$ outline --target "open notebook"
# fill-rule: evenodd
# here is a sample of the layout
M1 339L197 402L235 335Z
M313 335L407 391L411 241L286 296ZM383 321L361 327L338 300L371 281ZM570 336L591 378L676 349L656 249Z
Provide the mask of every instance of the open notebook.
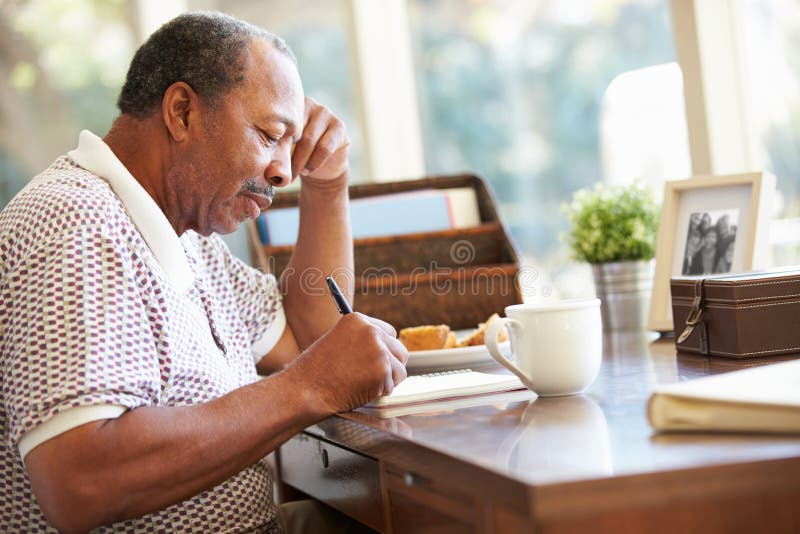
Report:
M379 415L392 416L442 409L480 405L485 399L477 398L490 394L526 390L524 386L515 375L481 373L466 369L409 376L394 389L391 395L380 397L363 408L370 413L379 412ZM479 399L477 404L463 401ZM516 397L512 400L526 400Z
M458 397L381 407L367 406L359 408L358 411L382 418L400 417L406 415L417 415L490 405L506 405L511 403L527 401L536 398L536 394L528 389L518 389L516 390Z
M648 415L651 425L657 430L691 430L796 433L800 433L800 359L786 362L765 365L658 387L652 394L648 404Z

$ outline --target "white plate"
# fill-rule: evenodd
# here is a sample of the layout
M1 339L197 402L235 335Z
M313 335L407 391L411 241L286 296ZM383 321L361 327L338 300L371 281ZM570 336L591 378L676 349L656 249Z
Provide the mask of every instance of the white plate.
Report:
M494 363L494 361L485 345L422 351L413 351L409 352L409 358L406 367L410 370L414 370L436 368L449 368L490 363ZM505 341L497 345L503 353L507 355L510 353L509 342Z

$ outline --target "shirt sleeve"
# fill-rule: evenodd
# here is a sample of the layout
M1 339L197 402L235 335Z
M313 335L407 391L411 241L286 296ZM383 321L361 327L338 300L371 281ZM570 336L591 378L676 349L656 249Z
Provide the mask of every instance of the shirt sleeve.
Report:
M217 292L230 290L243 323L247 331L255 364L274 347L281 337L287 325L280 289L274 274L262 272L246 264L231 253L223 241L217 235L207 238L199 237L200 251L204 259L213 269L215 263L222 267L228 287L216 287ZM218 281L224 279L219 276Z
M114 410L88 410L83 413L116 413L141 406L158 404L161 393L159 363L145 303L136 281L136 257L119 238L114 236L101 225L94 227L76 223L50 235L39 243L31 244L10 271L4 273L3 301L5 323L0 341L0 362L3 378L2 387L11 444L17 446L21 438L57 415L79 407L114 406ZM84 417L62 418L56 434L88 421ZM71 426L62 421L78 421ZM53 437L51 428L45 438Z

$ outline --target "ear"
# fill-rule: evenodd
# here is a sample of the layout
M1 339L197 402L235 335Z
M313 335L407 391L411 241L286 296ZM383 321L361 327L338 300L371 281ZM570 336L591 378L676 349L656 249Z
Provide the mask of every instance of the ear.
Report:
M190 133L190 127L195 125L196 121L199 125L200 103L199 96L187 83L180 81L174 83L167 88L162 99L162 118L174 141L179 142L186 140Z

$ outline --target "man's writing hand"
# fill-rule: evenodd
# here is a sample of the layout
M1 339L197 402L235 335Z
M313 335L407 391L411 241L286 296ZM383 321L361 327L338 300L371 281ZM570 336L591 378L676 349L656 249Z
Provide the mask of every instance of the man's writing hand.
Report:
M337 179L342 179L348 168L348 154L350 142L344 123L327 108L306 96L305 103L305 123L300 141L296 144L292 157L292 176L301 176L304 184L324 186Z
M323 415L347 411L363 405L382 395L390 394L394 387L406 377L405 364L408 358L408 351L396 338L396 332L392 326L382 321L357 313L344 315L330 331L314 343L283 372L296 373L297 387L310 388L303 394L312 398L316 409Z

